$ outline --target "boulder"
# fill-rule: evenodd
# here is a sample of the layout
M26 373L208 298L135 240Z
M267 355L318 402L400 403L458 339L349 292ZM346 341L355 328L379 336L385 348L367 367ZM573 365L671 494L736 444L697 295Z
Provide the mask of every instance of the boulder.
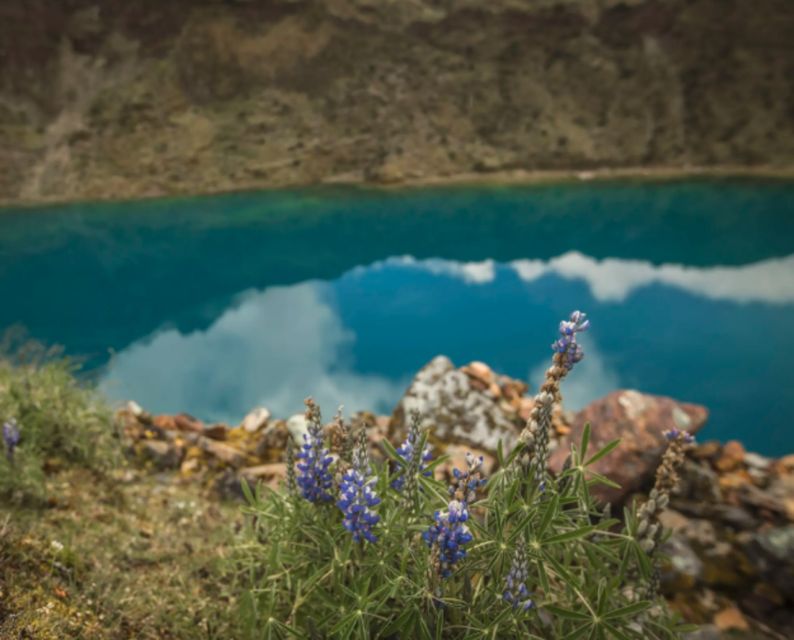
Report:
M663 432L673 427L695 433L705 424L709 412L704 406L678 402L671 398L646 394L631 390L620 390L592 403L576 414L573 419L570 442L579 442L585 424L591 423L591 441L589 453L593 453L614 439L621 439L621 445L609 455L598 461L592 469L619 484L620 490L600 485L594 488L595 495L601 500L616 503L623 503L627 495L638 490L646 484L653 475L664 451L666 441ZM569 452L569 446L563 444L551 455L550 466L554 472L559 472Z
M495 452L500 439L506 452L513 446L524 423L518 415L521 404L521 396L526 386L503 377L498 377L482 363L474 363L458 370L446 356L438 356L419 371L393 413L389 431L391 441L400 441L405 438L410 421L411 411L418 410L422 417L422 427L431 429L430 434L433 441L439 443L465 445L491 453ZM510 402L504 396L510 396Z

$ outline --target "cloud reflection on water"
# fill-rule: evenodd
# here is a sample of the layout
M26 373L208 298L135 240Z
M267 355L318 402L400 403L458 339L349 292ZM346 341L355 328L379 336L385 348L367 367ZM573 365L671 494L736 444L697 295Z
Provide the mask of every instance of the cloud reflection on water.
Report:
M311 394L329 412L342 402L351 409L364 408L387 410L404 389L407 381L387 379L377 375L359 375L346 359L356 335L344 326L327 298L328 286L318 282L307 282L291 286L246 292L207 329L184 334L175 329L165 328L135 343L114 358L101 385L112 397L138 399L157 411L175 412L187 409L204 420L241 420L240 408L264 405L276 415L287 416L302 411L302 399Z
M282 417L302 410L301 400L311 393L329 413L341 402L351 411L366 409L387 413L404 391L414 371L390 369L384 344L410 350L415 333L424 327L418 310L449 316L435 319L436 333L455 324L467 335L484 330L494 334L487 348L495 355L502 350L514 350L516 339L525 341L526 334L501 335L502 326L482 326L483 316L457 313L435 300L440 290L479 305L495 305L511 314L524 304L515 285L531 287L526 303L543 288L540 280L550 275L562 282L582 281L588 286L592 300L577 287L563 291L555 284L555 299L590 309L594 302L617 308L644 287L660 285L711 301L782 304L794 302L794 256L771 259L738 267L697 268L678 265L654 265L645 261L612 259L597 260L576 252L569 252L550 260L517 260L503 266L491 260L476 262L395 257L354 269L331 282L309 281L290 286L245 291L205 330L184 333L166 326L122 351L111 362L101 385L113 397L139 399L151 410L173 412L187 409L206 420L238 421L245 409L263 404ZM606 355L598 345L609 339L605 326L599 334L585 337L586 358L566 382L565 405L573 410L633 380L619 374L609 361L615 346ZM395 308L378 306L394 284L387 275L399 274L402 293L411 299L412 325L398 328L406 334L381 336L376 348L367 372L357 369L355 349L358 338L389 330L380 326ZM536 389L549 362L533 354L527 361L528 381ZM359 304L371 310L364 320L344 321L345 310ZM429 328L430 348L443 352L451 345L449 335L433 335ZM340 282L360 281L354 298L341 296ZM423 351L418 355L424 363L437 354ZM466 285L456 292L450 285L455 282Z
M595 299L601 302L622 302L637 289L654 284L663 284L711 299L735 302L762 302L776 304L794 303L794 255L781 258L773 258L741 266L694 267L677 264L655 265L648 261L608 258L599 261L574 250L548 260L521 259L510 262L509 266L526 282L532 282L546 275L555 275L568 279L580 279L588 284ZM494 281L496 274L496 263L491 260L476 262L462 262L437 258L419 260L410 255L389 258L359 269L369 270L393 266L421 269L434 274L455 277L469 284L488 284Z

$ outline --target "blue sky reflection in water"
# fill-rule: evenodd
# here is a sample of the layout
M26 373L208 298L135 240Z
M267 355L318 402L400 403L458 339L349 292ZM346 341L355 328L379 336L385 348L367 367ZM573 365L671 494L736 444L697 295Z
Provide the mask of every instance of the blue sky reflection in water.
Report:
M0 294L21 301L0 311L0 326L23 324L33 338L63 344L68 353L83 356L112 398L133 398L154 412L185 410L205 419L237 421L249 408L262 403L280 416L300 411L303 397L312 393L330 413L341 402L350 412L362 407L388 413L417 369L439 352L462 364L475 358L535 386L543 375L558 320L576 307L588 311L594 326L584 340L586 358L566 382L566 405L575 409L616 388L627 387L706 404L713 412L704 437L743 438L753 449L772 454L794 450L794 395L788 391L794 343L794 184L695 182L668 184L613 184L491 189L418 190L385 193L336 191L254 194L138 203L74 205L37 212L10 212L0 217Z

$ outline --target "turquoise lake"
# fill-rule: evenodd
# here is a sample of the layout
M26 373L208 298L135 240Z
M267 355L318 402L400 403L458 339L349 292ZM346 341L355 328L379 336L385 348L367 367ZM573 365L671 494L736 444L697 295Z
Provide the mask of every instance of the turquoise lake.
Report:
M329 416L340 403L348 414L360 408L389 413L416 371L437 354L447 354L458 366L477 359L536 388L548 363L558 321L575 308L588 312L593 324L584 341L586 357L564 384L565 404L574 410L616 388L633 388L706 405L712 414L701 438L742 439L752 450L777 455L794 451L794 182L717 181L588 183L519 187L414 189L395 191L328 189L265 192L140 202L81 204L0 211L0 330L21 325L33 339L63 346L115 401L132 398L152 412L186 411L208 421L237 422L252 407L263 404L280 417L302 411L302 398L313 394Z

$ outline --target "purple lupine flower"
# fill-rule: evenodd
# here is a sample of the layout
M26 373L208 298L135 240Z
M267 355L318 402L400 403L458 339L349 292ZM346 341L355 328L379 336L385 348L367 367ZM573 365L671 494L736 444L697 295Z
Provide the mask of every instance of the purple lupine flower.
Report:
M11 418L3 424L3 438L6 448L7 457L9 462L13 462L14 452L20 440L20 432L15 418Z
M690 432L673 427L666 431L662 433L668 441L672 441L678 439L680 435L683 439L685 444L693 444L695 440L694 436Z
M304 443L301 451L295 457L300 461L297 465L299 472L297 483L304 498L314 503L331 501L333 498L330 492L333 482L329 467L333 459L324 445L322 424L320 418L319 410L313 402L307 402L308 433L304 433Z
M473 503L476 499L477 490L483 486L487 482L482 475L481 468L484 460L483 456L476 457L467 451L466 456L467 470L462 472L457 468L453 468L453 481L449 488L449 494L455 499L467 504Z
M559 327L560 338L551 345L552 349L563 356L562 361L563 366L569 371L573 368L574 364L580 361L584 355L583 350L576 340L576 334L587 330L590 326L590 322L587 318L585 313L578 311L574 311L570 316L569 321L561 321Z
M353 465L344 475L340 484L340 491L341 497L336 504L344 514L344 526L351 533L355 542L366 540L373 543L377 541L377 537L372 533L372 528L381 518L371 509L379 504L380 500L371 486L375 481L371 474L368 460L366 434L362 429L360 439L353 456Z
M529 591L526 586L526 581L528 577L528 566L526 552L523 542L516 548L508 574L505 580L505 590L503 594L503 599L507 602L511 604L514 609L520 608L524 613L535 605L530 597Z
M399 476L391 482L391 486L398 491L402 491L405 486L407 476L413 471L414 473L418 472L427 477L431 476L431 472L425 470L427 465L432 459L431 447L426 445L418 459L414 462L415 448L419 445L420 435L420 418L418 414L415 414L406 439L396 451L402 460L397 460L401 468L401 472ZM411 468L413 464L418 464L417 468L413 470Z
M472 541L473 537L465 523L469 516L466 504L456 500L451 500L448 505L448 510L444 512L436 511L434 515L435 523L428 528L422 535L426 543L433 549L434 569L442 578L447 578L452 575L452 570L455 564L467 556L465 545Z

